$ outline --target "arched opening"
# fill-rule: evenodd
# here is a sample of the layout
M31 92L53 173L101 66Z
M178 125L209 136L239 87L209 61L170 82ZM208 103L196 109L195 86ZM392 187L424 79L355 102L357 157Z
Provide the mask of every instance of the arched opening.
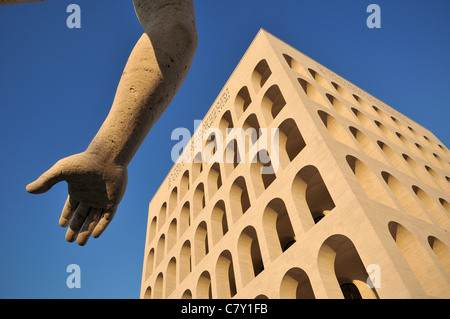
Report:
M320 173L316 167L310 165L301 169L294 178L292 189L294 201L299 212L304 211L305 203L306 205L315 224L316 224L335 208L335 204L322 178Z
M286 54L283 54L283 56L286 62L291 69L296 72L306 77L308 76L307 72L299 62L290 56Z
M349 93L343 88L336 83L335 82L331 82L331 83L335 89L340 95L342 97L346 100L353 104L356 102L356 101L353 96L353 95Z
M447 281L428 254L426 250L410 231L405 227L395 222L390 222L388 226L390 233L400 250L407 263L424 290L428 295L439 298L450 298L450 287Z
M317 72L315 70L308 68L308 72L309 72L316 82L316 83L329 90L331 90L333 89L330 83L323 77Z
M261 104L261 108L265 118L266 122L269 123L279 114L286 104L286 102L278 86L279 85L272 85L266 92L262 100Z
M231 253L227 249L221 253L218 259L216 267L216 278L218 298L224 299L228 298L232 298L237 292L233 262Z
M424 191L413 184L412 188L414 192L419 199L431 215L437 222L442 229L446 230L450 230L450 220L446 213L441 205L429 195Z
M381 174L384 180L394 194L403 209L410 215L423 220L429 223L433 223L431 220L426 213L420 206L417 201L413 196L411 192L396 178L390 174L386 172L382 172Z
M238 138L238 144L239 150L243 150L242 154L246 153L252 154L252 148L255 147L260 135L260 125L257 116L253 113L248 116L243 124L243 128L242 133ZM248 161L248 157L244 160Z
M390 147L384 143L380 141L376 141L379 147L394 166L396 168L400 171L406 174L411 175L411 171L407 166L400 156Z
M161 207L158 218L158 229L159 231L164 224L165 224L167 212L167 205L168 204L164 203L163 204Z
M208 164L217 163L222 161L221 157L223 148L223 140L222 131L217 128L210 128L203 134L206 139L205 144L203 151L203 162Z
M243 114L251 103L252 101L250 94L247 87L245 85L238 93L235 102L235 111L238 119L242 114ZM230 120L231 118L231 113L229 118Z
M165 236L166 235L162 234L159 239L156 250L156 265L159 265L160 261L161 262L165 255Z
M339 99L333 95L326 93L325 95L327 99L329 102L338 113L345 118L350 120L354 118L353 117L352 114L347 106Z
M233 140L229 141L224 151L224 166L226 174L228 177L230 175L242 160L241 150L238 148L238 144L236 140L237 139L231 139Z
M172 190L172 191L169 198L169 212L168 217L174 211L177 205L178 197L177 199L178 193L177 187L174 187Z
M189 181L189 172L190 171L186 170L183 175L180 181L180 199L182 199L189 189L190 182Z
M174 218L170 224L169 227L167 235L167 251L171 251L169 250L174 246L177 241L177 220Z
M206 222L202 221L197 228L195 235L195 264L198 265L201 260L207 255L209 251L208 236L207 227Z
M182 299L192 299L192 292L188 289L186 290L185 290L181 298Z
M166 272L166 279L165 296L167 299L176 287L176 260L177 259L173 258L169 261Z
M366 154L367 155L372 157L384 163L386 163L386 162L380 153L380 151L370 139L363 133L359 130L352 126L348 128L360 146Z
M163 280L164 278L163 273L159 273L156 279L154 286L154 294L153 298L156 299L162 299L163 297Z
M150 243L152 241L156 234L157 221L157 217L155 216L154 216L150 224L148 232L148 243Z
M230 199L230 206L233 222L236 222L250 207L250 201L246 183L244 177L240 176L234 181L231 187L230 192L229 201Z
M206 204L205 197L204 187L203 183L199 183L196 188L194 192L193 203L193 210L194 218L196 218L200 213L202 211Z
M413 159L409 156L405 154L402 154L402 158L403 157L405 161L417 176L419 179L426 183L430 185L433 185L433 187L438 187L438 185L437 184L427 172L424 167L420 165Z
M348 164L361 186L364 190L366 194L370 199L393 208L397 208L397 207L388 193L385 187L375 173L367 166L363 162L356 158L352 156L348 155L346 158Z
M281 198L275 198L268 203L263 213L263 227L271 260L273 260L294 244L296 240L296 236L288 213L285 204Z
M264 149L259 151L251 161L250 168L251 174L251 178L254 190L257 197L275 181L276 177L274 165L273 166L269 155L266 149Z
M322 105L326 105L326 102L320 91L313 85L304 79L298 77L298 81L306 96L315 102Z
M146 269L145 274L146 272L146 276L147 280L149 278L153 271L154 261L155 254L154 253L154 249L152 248L148 254L147 256L146 265Z
M376 134L377 134L377 130L378 131L374 124L365 114L358 110L352 107L351 110L355 115L358 119L365 129L367 129Z
M188 240L186 241L185 241L182 247L180 252L179 265L179 279L180 283L183 281L192 270L191 246L191 245L189 240Z
M210 275L208 271L204 271L201 275L198 281L197 286L197 294L196 298L199 299L212 299L212 294L211 279Z
M283 168L287 166L303 149L306 145L306 144L294 120L292 119L287 119L281 123L279 127L279 157L280 163Z
M355 149L356 149L356 145L353 139L351 139L348 133L340 123L333 117L327 113L323 111L319 110L318 113L321 119L325 126L328 130L329 134L337 141Z
M238 243L238 253L239 263L241 271L241 276L243 285L245 285L262 272L264 268L264 266L259 244L258 237L256 231L252 226L247 226L242 232L239 238Z
M223 200L219 200L214 207L211 214L211 223L213 244L216 244L228 231L228 224L227 217L225 209L225 204Z
M148 287L147 288L144 294L143 299L151 299L152 297L152 290L150 286Z
M217 190L222 186L222 180L219 163L214 163L211 167L208 176L208 187L210 199L214 195Z
M257 64L252 74L252 82L256 92L263 87L266 82L272 73L272 72L266 60L264 59Z
M282 280L280 288L280 298L285 299L316 299L308 276L305 271L299 268L292 268L285 274Z
M318 268L326 289L329 293L328 298L337 298L341 297L353 299L363 298L364 299L379 299L378 295L355 246L350 239L343 235L331 235L322 245L319 251L318 258Z
M190 204L188 200L183 206L180 213L180 223L179 230L180 236L187 230L190 225L190 218L191 220L190 213Z
M445 269L448 274L450 274L450 248L440 240L433 236L429 236L428 238L428 242L433 251L438 258L440 262Z

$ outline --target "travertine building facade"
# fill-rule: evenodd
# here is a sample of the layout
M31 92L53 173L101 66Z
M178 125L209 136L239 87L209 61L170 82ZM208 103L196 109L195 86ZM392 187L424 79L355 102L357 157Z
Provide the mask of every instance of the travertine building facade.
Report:
M450 298L450 151L429 131L316 62L261 29L179 159L175 164L150 203L141 288L141 298ZM226 131L232 128L262 128L257 141L248 138L243 142ZM208 128L218 128L220 133L208 135ZM274 168L263 173L260 168Z

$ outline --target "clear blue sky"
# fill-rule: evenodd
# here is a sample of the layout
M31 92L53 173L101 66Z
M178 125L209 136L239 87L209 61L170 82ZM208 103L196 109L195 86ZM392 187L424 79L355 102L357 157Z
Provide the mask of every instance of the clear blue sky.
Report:
M113 222L99 239L92 239L83 247L64 241L65 229L58 225L59 216L67 195L67 185L64 181L43 195L30 195L24 190L26 186L59 159L83 151L92 139L109 111L121 73L129 54L143 31L136 18L131 0L57 0L46 2L0 7L0 266L0 298L139 298L148 204L172 165L169 151L177 143L169 138L175 127L186 127L193 131L194 119L202 119L261 27L432 131L446 147L450 145L449 117L450 85L450 2L446 0L395 1L387 0L317 0L313 1L293 0L195 0L199 45L190 73L172 104L152 130L129 166L128 188ZM381 6L381 29L369 29L366 25L366 8L371 2ZM66 8L73 2L81 7L81 29L67 29L66 24ZM69 289L66 285L66 267L73 263L81 266L81 289Z

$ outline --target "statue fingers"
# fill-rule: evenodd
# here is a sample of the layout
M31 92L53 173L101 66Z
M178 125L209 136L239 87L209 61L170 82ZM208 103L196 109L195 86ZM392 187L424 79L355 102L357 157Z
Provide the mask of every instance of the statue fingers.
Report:
M98 223L102 216L102 209L95 208L91 208L78 235L77 239L77 243L82 246L86 244L94 229Z
M84 205L80 203L77 208L75 212L74 216L66 233L65 237L68 242L72 242L76 239L87 216L89 212L89 207Z
M98 238L104 231L106 229L113 219L117 209L117 207L116 207L104 212L104 213L101 219L96 226L92 234L93 238Z
M66 202L62 211L61 216L59 222L60 226L64 227L68 226L79 204L79 202L72 199L69 194L67 198Z

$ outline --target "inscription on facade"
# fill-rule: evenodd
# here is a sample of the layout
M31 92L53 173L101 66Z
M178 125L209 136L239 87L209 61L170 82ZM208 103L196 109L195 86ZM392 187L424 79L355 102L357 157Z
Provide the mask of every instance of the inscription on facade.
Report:
M203 137L203 132L206 132L211 126L220 114L230 99L229 89L225 88L209 111L208 112L202 121L200 126L195 132L189 143L185 148L169 174L167 181L168 189L170 189L173 183L177 178L180 172L184 171L185 163L191 163L195 161L195 156L201 149Z

